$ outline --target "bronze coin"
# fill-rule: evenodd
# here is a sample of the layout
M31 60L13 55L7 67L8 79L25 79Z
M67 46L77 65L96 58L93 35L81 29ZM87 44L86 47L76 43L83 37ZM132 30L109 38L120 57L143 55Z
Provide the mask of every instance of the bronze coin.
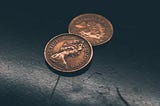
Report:
M93 50L91 44L86 40L82 37L74 34L64 33L65 34L61 34L57 36L56 36L49 41L46 45L45 49L44 50L44 54L46 62L53 68L61 72L74 72L79 70L83 68L91 61L93 54Z
M100 15L96 14L91 14L91 13L89 14L83 14L76 17L70 22L68 30L70 34L71 33L72 33L80 35L85 38L94 46L103 44L109 41L111 38L113 34L113 27L110 21L104 17Z

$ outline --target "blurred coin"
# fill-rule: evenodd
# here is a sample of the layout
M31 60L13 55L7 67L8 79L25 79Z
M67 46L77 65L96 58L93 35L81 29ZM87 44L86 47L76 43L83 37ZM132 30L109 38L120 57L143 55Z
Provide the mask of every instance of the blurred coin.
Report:
M97 14L84 14L80 15L76 17L70 22L68 30L70 34L71 33L72 33L80 35L85 38L94 46L103 44L107 42L111 39L113 32L113 28L111 22L109 20L102 16Z
M46 46L44 50L44 55L47 63L53 68L59 71L64 72L74 72L79 70L83 68L91 61L93 53L92 47L90 43L82 37L74 34L63 33L65 34L61 34L57 36L56 36L49 41Z

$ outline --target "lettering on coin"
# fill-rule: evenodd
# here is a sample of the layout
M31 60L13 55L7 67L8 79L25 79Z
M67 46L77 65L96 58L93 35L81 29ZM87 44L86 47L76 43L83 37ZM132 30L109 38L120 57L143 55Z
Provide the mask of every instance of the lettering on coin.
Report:
M103 44L109 41L111 38L113 34L113 27L110 21L104 17L100 15L96 14L83 14L78 16L74 18L73 18L69 25L68 29L69 33L77 34L83 37L89 41L92 45L93 46L95 46Z
M49 41L46 46L44 50L44 54L46 62L53 68L58 71L65 72L74 72L79 70L85 67L91 61L93 53L92 47L90 43L85 39L82 37L78 35L66 33L64 33L56 36Z

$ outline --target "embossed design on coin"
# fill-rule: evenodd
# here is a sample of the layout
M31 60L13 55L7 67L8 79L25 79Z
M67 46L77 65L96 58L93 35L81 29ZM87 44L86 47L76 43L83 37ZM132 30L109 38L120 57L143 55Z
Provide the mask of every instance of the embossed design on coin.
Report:
M86 37L98 39L102 38L105 34L105 30L99 23L91 22L85 23L87 22L83 22L74 26L80 29L80 32L79 33L84 37Z
M93 51L90 43L83 38L79 36L78 35L65 33L57 36L51 39L47 44L44 51L44 55L47 62L50 66L59 71L66 72L72 72L77 71L81 69L87 65L91 60L93 53Z
M53 54L50 59L54 62L59 62L64 65L65 65L66 69L67 67L67 63L65 59L65 58L69 56L73 57L78 55L81 51L83 48L83 44L78 40L72 40L74 41L69 41L63 42L65 43L61 46L63 47L60 47L60 52Z
M80 35L85 38L94 46L98 45L103 44L110 40L113 34L113 29L112 25L109 20L108 20L104 17L100 15L94 14L84 14L80 15L76 17L70 22L68 31L70 32L68 33L72 33Z

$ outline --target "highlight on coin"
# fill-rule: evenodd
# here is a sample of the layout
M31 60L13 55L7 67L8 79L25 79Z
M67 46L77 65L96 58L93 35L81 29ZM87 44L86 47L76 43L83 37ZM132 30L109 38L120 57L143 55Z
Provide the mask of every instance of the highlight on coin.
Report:
M50 66L56 70L62 72L74 72L80 70L89 64L92 58L93 54L93 50L91 44L86 40L82 37L78 35L66 33L62 33L64 34L61 34L52 38L46 45L44 51L44 56L46 61L49 65Z
M72 19L70 23L68 28L68 32L71 33L77 34L83 37L89 41L92 45L93 46L95 46L103 44L107 42L112 38L113 32L113 27L110 21L103 16L97 14L89 13L87 14L82 14Z

